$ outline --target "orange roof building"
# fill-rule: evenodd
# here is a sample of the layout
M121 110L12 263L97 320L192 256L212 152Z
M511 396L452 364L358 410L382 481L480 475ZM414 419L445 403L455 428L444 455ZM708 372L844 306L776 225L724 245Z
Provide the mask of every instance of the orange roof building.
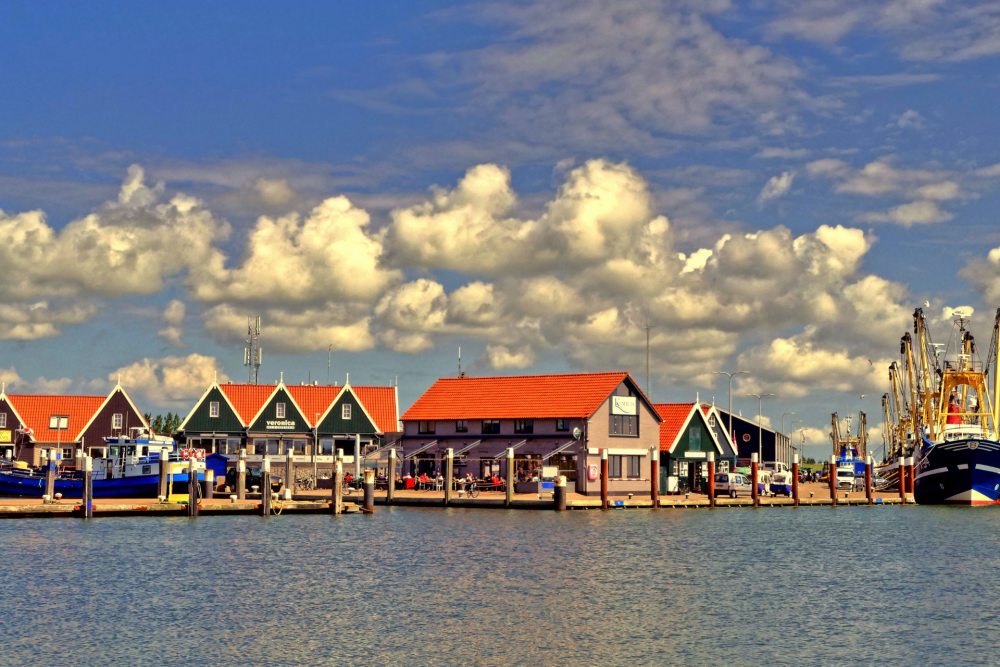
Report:
M714 405L693 402L655 404L655 408L663 420L660 425L659 442L661 466L666 476L663 489L665 493L682 492L686 489L698 491L701 482L708 474L708 460L714 460L717 472L728 472L735 469L737 458L736 452L729 441L723 420Z
M366 451L378 448L399 429L397 388L393 387L353 386L346 382L343 386L307 385L286 385L282 380L274 385L224 383L214 382L192 409L178 429L178 433L191 445L235 459L244 448L252 464L265 456L312 455L331 457L336 449L343 450L348 463L352 462L358 444Z
M72 456L77 448L91 449L104 446L104 438L127 434L130 427L148 427L142 414L124 389L119 384L107 396L7 394L5 390L0 390L0 450L6 456L13 456L37 466L43 449L58 448L67 456Z
M600 470L602 453L608 457L610 493L650 494L651 450L659 450L659 415L629 372L444 378L438 380L402 415L403 435L399 442L404 473L416 475L439 470L449 448L455 457L456 475L484 478L506 475L507 451L513 451L515 478L519 480L519 488L536 490L540 474L555 471L566 476L576 493L599 494L600 482L593 470Z

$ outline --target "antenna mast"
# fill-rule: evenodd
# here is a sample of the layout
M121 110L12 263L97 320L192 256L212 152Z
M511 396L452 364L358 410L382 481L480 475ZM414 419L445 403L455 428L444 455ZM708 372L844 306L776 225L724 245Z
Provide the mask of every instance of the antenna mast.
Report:
M647 305L646 324L644 328L646 333L646 378L645 391L650 400L652 400L652 396L650 384L650 331L653 327L649 324L648 307Z
M459 345L458 350L458 377L461 378L463 377L461 366L461 348Z
M244 364L248 369L248 383L257 385L262 357L262 349L258 342L261 330L261 320L260 316L250 316L248 319L248 337L245 341L246 345L244 353Z

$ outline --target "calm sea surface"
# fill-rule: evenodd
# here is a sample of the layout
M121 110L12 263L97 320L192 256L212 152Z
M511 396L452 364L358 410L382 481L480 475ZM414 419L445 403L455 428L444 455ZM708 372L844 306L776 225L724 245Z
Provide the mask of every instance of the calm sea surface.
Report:
M0 521L0 634L0 665L269 665L802 665L813 664L930 665L996 664L1000 658L1000 509L840 508L542 512L519 511L379 509L375 516L226 517Z

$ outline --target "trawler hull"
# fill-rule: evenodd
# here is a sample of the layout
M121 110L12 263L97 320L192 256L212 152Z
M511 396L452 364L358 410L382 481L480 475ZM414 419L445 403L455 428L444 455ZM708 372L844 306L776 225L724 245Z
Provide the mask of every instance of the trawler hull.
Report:
M975 438L934 443L924 440L918 459L919 463L915 473L914 497L918 504L983 505L1000 504L1000 442Z

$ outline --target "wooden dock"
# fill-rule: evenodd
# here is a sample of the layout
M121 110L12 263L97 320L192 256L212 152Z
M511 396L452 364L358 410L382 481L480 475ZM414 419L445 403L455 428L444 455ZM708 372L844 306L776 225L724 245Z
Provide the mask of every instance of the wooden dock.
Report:
M161 502L145 499L107 499L94 501L92 514L96 517L125 516L188 516L187 502ZM66 518L83 516L83 507L79 501L70 500L48 503L35 499L0 498L0 519L25 518ZM247 500L233 502L227 499L202 500L199 504L199 515L206 516L237 515L262 515L261 500ZM275 501L272 506L272 515L291 514L332 514L333 510L329 499L308 499L288 501ZM361 507L345 498L343 513L359 513Z

